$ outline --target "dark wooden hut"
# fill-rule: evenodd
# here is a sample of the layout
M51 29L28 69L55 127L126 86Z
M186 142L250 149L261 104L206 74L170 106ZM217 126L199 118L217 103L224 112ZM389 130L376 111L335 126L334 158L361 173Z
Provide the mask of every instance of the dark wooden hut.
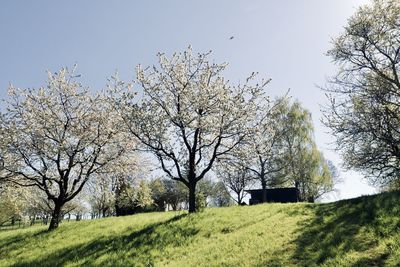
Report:
M266 189L266 202L291 203L298 202L299 200L299 196L298 191L299 190L294 187L289 187L291 188L274 188ZM251 196L249 203L251 205L262 203L263 195L263 190L261 189L254 189L252 190L246 190Z

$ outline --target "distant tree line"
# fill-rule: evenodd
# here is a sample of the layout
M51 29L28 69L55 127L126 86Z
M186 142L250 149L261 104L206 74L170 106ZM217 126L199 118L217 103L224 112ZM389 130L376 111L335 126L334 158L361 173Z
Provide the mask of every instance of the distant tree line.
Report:
M187 209L188 205L188 190L182 184L167 178L157 178L147 182L142 179L134 179L127 177L122 181L120 180L121 185L114 186L112 179L94 179L102 185L91 185L87 187L87 191L80 195L72 201L67 203L61 210L60 221L65 220L81 220L84 215L91 219L113 216L121 216L134 214L144 212L173 210L174 211ZM54 208L52 203L43 196L37 189L30 187L22 187L10 184L0 190L0 227L7 224L12 226L17 224L32 225L36 223L48 224L50 222L52 213ZM225 186L220 181L216 182L209 179L205 179L199 185L197 192L197 204L200 208L211 207L220 207L234 205L231 197Z

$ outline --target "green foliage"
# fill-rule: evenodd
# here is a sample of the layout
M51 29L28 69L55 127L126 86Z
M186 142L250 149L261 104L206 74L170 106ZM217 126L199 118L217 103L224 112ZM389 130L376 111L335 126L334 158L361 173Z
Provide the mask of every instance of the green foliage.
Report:
M149 186L147 182L142 180L135 186L134 186L126 182L120 184L116 192L116 205L117 215L124 215L131 214L138 210L141 210L147 206L153 204L153 200L151 196L151 191Z
M204 211L207 205L207 198L205 194L201 191L200 191L196 193L196 211Z
M156 207L158 210L162 211L165 207L166 188L164 187L163 180L159 178L157 178L150 182L149 187L150 185L151 194L152 200L153 198L153 203Z
M172 206L173 210L177 210L179 208L179 204L187 201L188 190L186 186L182 183L169 179L155 179L150 183L151 195L155 205L157 206L158 210L164 210L166 204L170 204Z
M122 217L105 218L91 221L63 222L58 229L52 232L46 232L46 226L35 226L25 229L0 231L0 266L400 266L400 224L399 211L400 192L389 193L326 204L268 204L244 207L238 206L226 208L206 209L202 213L190 214L179 212L148 213Z
M300 195L300 199L304 201L308 200L312 201L333 190L334 184L333 176L327 162L324 158L322 153L318 150L314 140L314 130L311 115L309 111L302 107L300 103L296 101L292 103L286 99L280 99L275 114L275 121L280 137L277 143L274 147L274 160L278 171L272 174L271 184L279 186L285 185L290 186L295 186L299 189Z
M26 188L17 187L12 184L5 184L4 187L0 188L0 226L8 222L18 220L25 220L27 217L30 199L31 198L30 193Z
M199 210L203 209L210 206L220 206L218 207L226 206L230 206L232 203L230 195L224 183L220 181L216 182L209 179L202 179L198 184L196 190L196 197L200 198L196 204L203 206Z
M151 205L153 202L152 198L151 197L151 190L147 182L146 182L142 180L139 183L139 184L135 191L134 202L134 204L135 206L143 208L143 207Z
M177 210L181 208L181 204L187 205L188 199L188 188L181 183L168 179L155 179L150 184L152 198L159 211L160 210L164 210L166 204L170 204L173 210ZM196 205L200 205L198 210L202 210L206 207L211 206L218 206L220 207L233 205L230 195L225 186L222 182L215 182L209 179L204 179L199 181L196 188L196 196L197 200Z

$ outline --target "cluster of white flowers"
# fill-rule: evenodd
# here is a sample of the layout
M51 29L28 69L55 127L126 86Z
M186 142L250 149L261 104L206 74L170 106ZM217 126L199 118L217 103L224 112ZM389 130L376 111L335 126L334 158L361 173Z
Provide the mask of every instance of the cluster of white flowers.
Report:
M150 67L144 68L139 65L136 69L138 83L143 91L143 96L140 100L128 90L123 91L124 83L114 78L112 91L121 93L118 99L118 108L131 133L140 140L144 148L154 153L159 159L164 170L174 179L189 183L188 172L194 172L197 180L201 179L210 169L217 158L231 151L246 138L261 129L256 123L258 116L263 117L262 113L268 109L269 102L264 89L269 80L265 80L258 84L253 82L257 76L255 72L246 80L245 84L233 85L226 80L222 74L228 64L218 64L210 62L208 58L210 53L199 54L195 55L190 47L184 53L175 53L171 58L159 53L159 67Z
M23 89L10 86L9 91L10 99L7 103L7 111L1 116L0 125L2 141L2 150L4 161L4 167L3 171L6 176L11 177L13 182L25 186L35 186L40 189L46 194L48 199L61 206L70 201L81 191L85 184L94 174L113 170L114 164L121 166L121 157L128 158L127 153L131 153L133 143L124 133L120 118L103 92L93 94L74 79L74 72L65 68L56 73L48 73L48 81L46 86L38 89Z

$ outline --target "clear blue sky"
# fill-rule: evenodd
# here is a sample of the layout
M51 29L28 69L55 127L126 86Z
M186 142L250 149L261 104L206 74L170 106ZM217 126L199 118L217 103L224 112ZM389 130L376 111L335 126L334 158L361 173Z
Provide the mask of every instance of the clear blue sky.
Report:
M225 75L232 81L242 80L253 71L259 71L262 77L272 78L272 82L268 88L271 95L280 95L290 88L291 95L301 101L305 107L312 112L315 128L315 137L318 145L327 158L339 165L340 159L328 144L334 140L320 122L320 105L327 103L324 94L315 85L324 85L327 76L335 72L335 67L324 54L330 47L331 39L339 34L357 7L369 1L363 0L325 0L237 1L231 0L217 1L213 0L201 1L97 1L39 1L5 0L0 2L0 97L4 99L9 82L19 87L37 87L42 85L46 78L45 70L55 71L61 67L78 63L78 72L82 74L81 81L95 90L104 87L107 79L117 68L124 80L134 78L134 67L139 63L144 65L153 64L156 60L156 52L165 52L169 54L175 51L181 51L191 44L194 50L201 52L213 50L213 57L218 62L229 62L230 66ZM374 192L373 188L369 187L359 174L351 172L342 173L345 182L339 186L341 192L339 198L347 198ZM233 41L228 39L234 35Z

